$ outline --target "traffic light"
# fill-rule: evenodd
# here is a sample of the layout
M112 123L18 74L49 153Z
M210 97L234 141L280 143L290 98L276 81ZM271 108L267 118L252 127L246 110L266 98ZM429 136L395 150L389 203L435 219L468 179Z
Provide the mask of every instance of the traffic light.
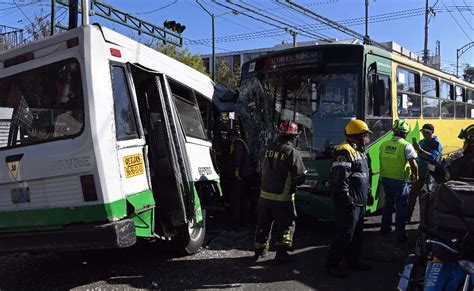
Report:
M180 34L186 29L186 26L183 25L173 20L171 21L165 20L163 26L168 29L174 31L172 32L176 32Z

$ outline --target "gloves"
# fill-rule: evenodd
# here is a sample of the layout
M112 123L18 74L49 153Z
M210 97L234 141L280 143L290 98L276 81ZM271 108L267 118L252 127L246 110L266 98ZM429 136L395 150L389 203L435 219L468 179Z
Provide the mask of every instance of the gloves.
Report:
M371 192L369 192L367 199L367 204L368 206L372 206L375 202L374 196L373 196Z

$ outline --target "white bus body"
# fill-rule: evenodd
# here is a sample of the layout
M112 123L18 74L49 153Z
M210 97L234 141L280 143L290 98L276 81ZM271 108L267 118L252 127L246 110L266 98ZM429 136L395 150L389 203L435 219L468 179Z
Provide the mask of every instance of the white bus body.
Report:
M200 205L203 192L216 191L218 178L213 162L208 134L212 110L212 99L215 92L213 83L208 77L185 65L131 39L98 25L88 25L13 49L0 55L0 161L6 164L0 168L0 251L14 251L50 249L124 247L134 244L137 236L148 237L182 238L187 252L196 251L203 239L204 219Z

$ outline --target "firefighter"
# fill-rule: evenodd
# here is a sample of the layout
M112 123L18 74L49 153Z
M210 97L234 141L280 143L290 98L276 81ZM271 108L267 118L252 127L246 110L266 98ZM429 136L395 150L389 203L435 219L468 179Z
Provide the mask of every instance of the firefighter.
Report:
M230 143L228 164L229 178L229 190L228 188L231 219L231 228L236 230L241 226L246 226L248 223L248 218L249 200L248 196L249 188L249 182L252 175L252 167L250 159L248 146L242 137L238 129L230 129L227 135L227 137Z
M449 168L449 180L456 180L464 178L474 179L474 124L472 124L465 129L464 129L459 133L458 138L465 140L463 146L464 151L462 156L453 161Z
M261 190L259 199L257 203L257 224L255 238L255 259L258 260L265 257L268 251L269 245L270 232L273 223L273 234L277 237L277 241L276 245L277 249L275 259L277 263L284 262L288 259L288 252L292 247L292 240L295 227L296 210L294 202L296 186L305 182L305 168L301 157L292 142L294 141L298 134L298 127L296 123L288 120L284 120L279 124L278 135L276 141L267 147L262 154Z
M394 208L396 209L395 229L397 241L402 243L408 239L405 229L407 214L408 182L411 177L412 183L416 184L418 179L418 167L416 161L417 153L412 145L405 140L411 128L404 119L395 120L392 130L394 135L391 139L384 142L380 147L380 175L385 195L385 204L383 210L381 225L381 231L382 235L386 235L391 232L392 216Z
M332 164L331 171L332 196L335 212L336 232L336 236L329 249L326 265L326 269L331 276L342 278L346 276L346 268L341 266L342 257L345 259L346 267L363 271L370 270L370 266L359 261L362 247L363 225L366 205L373 205L374 199L370 190L370 164L367 156L365 153L365 147L369 141L369 136L372 132L364 121L355 119L350 121L345 128L345 133L346 139L336 147Z

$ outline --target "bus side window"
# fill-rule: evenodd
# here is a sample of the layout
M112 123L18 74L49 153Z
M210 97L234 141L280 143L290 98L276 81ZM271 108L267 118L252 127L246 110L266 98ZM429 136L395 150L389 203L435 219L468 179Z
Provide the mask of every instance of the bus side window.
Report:
M196 98L193 90L181 84L174 80L168 79L171 91L173 95L173 99L184 129L186 136L188 136L206 140L206 134L205 134L200 110L196 102Z
M456 119L465 119L466 117L465 90L464 88L456 84L455 89L455 98L456 104L455 115Z
M474 90L468 89L466 91L467 113L466 117L472 119L474 119Z
M212 135L213 113L211 100L208 99L199 93L196 92L196 97L198 105L204 125L204 129L207 134L208 139L212 141Z
M441 81L440 92L440 98L442 99L441 106L441 116L444 120L444 118L448 118L449 119L454 118L455 105L454 98L454 92L453 85L445 81Z
M112 66L112 81L114 104L114 109L117 141L134 139L139 137L138 133L137 124L135 118L131 101L130 91L128 86L124 68L120 66Z
M421 102L420 77L419 73L415 72L399 67L397 69L397 89L398 117L421 117Z

